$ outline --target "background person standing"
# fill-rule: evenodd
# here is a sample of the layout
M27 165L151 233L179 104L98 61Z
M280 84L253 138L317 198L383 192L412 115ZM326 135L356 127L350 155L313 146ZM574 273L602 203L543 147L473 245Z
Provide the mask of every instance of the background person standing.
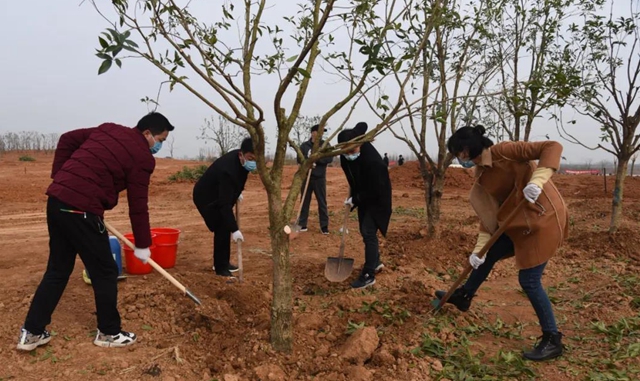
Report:
M329 235L329 220L326 196L326 169L328 164L332 163L333 157L327 157L321 159L314 163L311 173L309 184L306 190L303 189L303 201L299 223L302 231L308 231L307 225L312 193L314 194L318 205L318 211L320 227L322 234ZM311 135L310 139L302 144L300 148L305 158L309 157L315 141L320 138L319 147L325 142L318 135L319 125L314 125L311 129Z

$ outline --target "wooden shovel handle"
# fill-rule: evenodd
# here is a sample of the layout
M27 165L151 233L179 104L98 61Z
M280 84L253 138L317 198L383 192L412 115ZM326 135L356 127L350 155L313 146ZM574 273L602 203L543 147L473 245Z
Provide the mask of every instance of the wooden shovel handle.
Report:
M153 260L150 257L147 262L158 272L184 293L186 294L188 289L183 285ZM106 228L119 239L127 245L130 249L135 250L135 247L133 243L125 237L109 223L107 221L103 221Z
M237 251L238 271L239 275L238 278L239 282L243 282L243 270L242 247L242 241L238 241L237 244ZM240 201L236 201L236 222L238 226L238 229L240 229Z
M527 201L524 198L511 213L489 240L483 247L477 255L479 258L483 258L489 250L502 235L506 229L525 205ZM448 300L455 291L471 272L473 268L467 260L467 265L464 270L440 301L435 310L439 310Z
M344 256L345 246L345 237L347 233L347 225L348 219L350 212L350 207L349 205L345 205L345 211L343 219L342 230L341 243L339 253L339 258L341 258Z
M299 202L299 207L297 217L295 223L297 226L299 223L299 221L301 213L302 207L307 190L308 192L308 187L310 180L312 169L313 168L310 168L306 179L305 186L303 189L300 204Z

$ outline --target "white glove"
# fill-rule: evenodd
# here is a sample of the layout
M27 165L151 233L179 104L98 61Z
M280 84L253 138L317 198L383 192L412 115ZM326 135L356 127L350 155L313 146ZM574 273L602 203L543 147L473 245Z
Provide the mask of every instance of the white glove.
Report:
M350 197L345 200L344 205L349 205L347 206L353 207L354 205L352 199L352 197Z
M313 163L312 168L315 169L316 167L316 163Z
M238 202L242 202L243 200L243 194L241 193L238 198L238 200L237 198Z
M542 191L542 190L538 185L531 183L530 183L523 189L523 193L525 197L525 199L531 203L535 203L540 195Z
M243 235L240 230L235 231L237 232L232 233L232 240L237 243L239 241L244 242L244 238Z
M146 264L151 255L150 249L148 248L139 248L135 247L134 252L134 256Z
M482 258L478 257L476 253L472 253L469 258L469 262L474 269L478 269L478 267L482 265L485 261L485 257Z

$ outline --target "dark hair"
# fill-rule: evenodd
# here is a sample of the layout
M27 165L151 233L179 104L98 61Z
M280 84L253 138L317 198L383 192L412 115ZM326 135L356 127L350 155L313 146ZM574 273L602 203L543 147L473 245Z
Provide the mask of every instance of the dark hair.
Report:
M248 137L244 139L241 144L240 149L243 154L248 153L254 153L254 150L252 140L250 137Z
M313 132L317 132L319 129L319 125L315 124L317 125L312 126L310 131Z
M139 120L136 127L142 132L149 130L153 135L157 135L161 134L165 131L173 131L175 126L172 126L166 117L161 114L157 112L151 112Z
M469 159L474 159L481 154L484 149L490 147L495 143L484 135L486 131L485 127L477 124L475 127L467 126L460 128L448 139L447 146L448 150L452 155L456 156L466 149L468 149Z

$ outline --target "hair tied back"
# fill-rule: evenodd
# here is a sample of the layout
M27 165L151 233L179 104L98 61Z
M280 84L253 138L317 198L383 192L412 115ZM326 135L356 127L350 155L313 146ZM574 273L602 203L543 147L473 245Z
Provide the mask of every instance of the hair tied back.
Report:
M476 125L474 129L474 131L476 131L478 135L483 136L485 135L486 129L484 126L480 125Z

